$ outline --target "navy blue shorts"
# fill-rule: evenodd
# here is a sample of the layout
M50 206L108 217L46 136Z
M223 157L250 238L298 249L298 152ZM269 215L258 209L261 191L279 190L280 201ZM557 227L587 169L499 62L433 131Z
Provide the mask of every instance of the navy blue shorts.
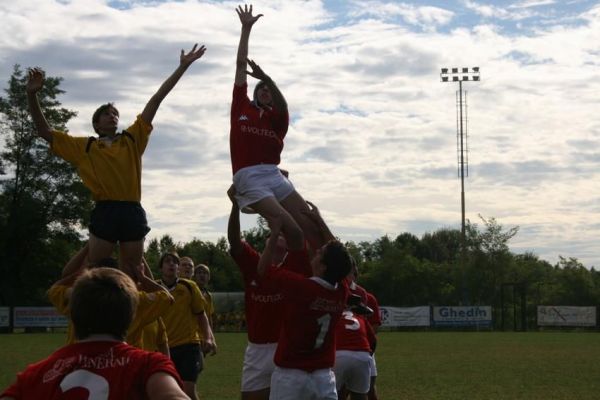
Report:
M169 348L171 358L182 380L189 382L196 382L197 379L202 369L201 354L200 345L197 343L190 343Z
M98 201L91 214L90 224L89 229L92 234L99 238L113 243L120 242L127 242L143 240L146 235L150 230L147 223L146 214L140 203L136 202L120 201Z

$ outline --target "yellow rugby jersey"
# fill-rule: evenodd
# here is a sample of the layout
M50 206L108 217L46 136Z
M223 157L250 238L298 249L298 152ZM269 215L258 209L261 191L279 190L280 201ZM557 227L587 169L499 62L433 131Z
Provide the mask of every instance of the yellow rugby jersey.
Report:
M212 317L215 313L214 309L214 305L212 297L212 295L208 290L202 291L201 289L201 295L202 293L205 299L206 303L206 305L205 312L207 316L212 329L212 323L215 323L212 321ZM200 340L204 340L205 339L202 334L199 324L197 322L197 329Z
M190 280L179 278L176 284L168 289L175 300L174 303L162 317L167 330L167 334L170 348L180 345L200 342L200 338L197 331L197 314L204 312L207 308L207 303L196 283Z
M172 304L167 292L159 291L148 293L143 291L139 291L139 301L137 309L132 322L127 332L125 341L131 345L139 348L143 348L143 331L144 327L164 314L165 314Z
M152 322L146 325L143 329L143 338L142 349L149 351L160 351L161 346L168 346L168 338L165 325L161 317Z
M97 140L89 141L89 137L74 137L60 131L52 131L53 138L51 148L55 154L74 165L85 186L91 190L94 201L109 200L141 202L141 158L147 145L152 126L143 121L139 114L137 119L126 131L130 136L122 134L110 144Z
M52 305L56 308L59 313L68 317L67 336L66 344L72 344L76 342L76 340L73 325L70 316L69 298L70 294L69 291L71 288L70 286L58 285L54 285L47 291L47 295Z

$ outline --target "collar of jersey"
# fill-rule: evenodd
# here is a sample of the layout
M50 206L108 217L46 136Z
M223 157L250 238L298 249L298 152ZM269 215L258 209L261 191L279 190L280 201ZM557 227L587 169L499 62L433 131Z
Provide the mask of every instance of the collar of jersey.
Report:
M173 291L176 287L179 282L179 278L176 278L175 282L171 285L170 286L168 285L161 279L161 282L164 287L170 291Z
M325 280L319 277L315 276L309 278L322 286L327 289L332 290L336 290L338 285L333 285Z

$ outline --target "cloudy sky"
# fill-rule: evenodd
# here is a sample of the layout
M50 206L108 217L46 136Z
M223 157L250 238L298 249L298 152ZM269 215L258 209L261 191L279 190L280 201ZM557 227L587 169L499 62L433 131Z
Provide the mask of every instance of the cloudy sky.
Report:
M250 41L250 56L272 76L288 100L292 119L281 161L301 195L318 205L335 233L345 240L362 241L409 231L419 236L443 227L460 228L460 180L457 174L456 118L456 84L440 83L440 67L481 67L481 83L467 83L469 175L466 181L466 217L480 223L478 215L495 218L505 227L520 226L520 231L510 244L515 253L530 251L555 264L559 255L577 258L588 267L600 267L600 112L600 2L584 0L477 1L473 0L385 1L291 1L262 0L253 2L255 11L264 14L254 27ZM143 200L152 228L149 238L169 233L178 241L211 240L224 236L230 205L225 193L231 181L228 136L228 118L240 25L235 9L237 1L20 0L0 2L0 75L5 88L14 64L43 67L49 76L63 76L61 103L80 114L68 124L72 135L91 135L91 114L99 104L114 100L121 113L121 127L125 129L177 64L180 50L199 42L209 48L203 58L194 63L158 111L150 144L144 156ZM244 229L255 225L255 216L243 217Z

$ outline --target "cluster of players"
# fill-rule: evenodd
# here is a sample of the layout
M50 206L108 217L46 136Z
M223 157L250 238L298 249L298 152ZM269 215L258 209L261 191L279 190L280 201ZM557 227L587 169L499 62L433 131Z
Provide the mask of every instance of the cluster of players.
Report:
M70 317L68 345L18 374L16 382L0 394L0 399L197 399L196 384L206 354L216 354L217 347L210 320L214 310L206 286L210 272L206 266L194 267L192 259L172 253L163 254L158 265L162 276L156 281L143 257L143 239L150 230L141 201L141 160L152 129L152 121L160 104L191 64L205 54L205 47L194 45L190 52L181 51L179 66L154 94L134 123L121 133L117 132L119 113L111 102L100 107L91 118L98 137L74 137L52 128L43 113L37 95L44 85L44 72L39 68L30 69L26 90L32 118L39 135L50 143L52 152L73 164L97 203L91 215L88 244L70 260L63 270L63 277L48 290L49 297L58 310ZM227 192L232 204L228 227L230 252L243 274L248 341L242 370L241 399L376 399L375 378L377 374L374 359L379 312L376 300L356 283L357 267L344 245L336 239L313 204L304 200L278 164L289 122L288 106L276 83L247 56L251 29L262 14L253 15L252 5L236 8L241 25L231 112L230 148L234 183ZM239 212L257 212L269 223L270 235L261 255L241 238ZM259 80L251 100L247 94L247 74ZM110 258L118 244L119 261Z

